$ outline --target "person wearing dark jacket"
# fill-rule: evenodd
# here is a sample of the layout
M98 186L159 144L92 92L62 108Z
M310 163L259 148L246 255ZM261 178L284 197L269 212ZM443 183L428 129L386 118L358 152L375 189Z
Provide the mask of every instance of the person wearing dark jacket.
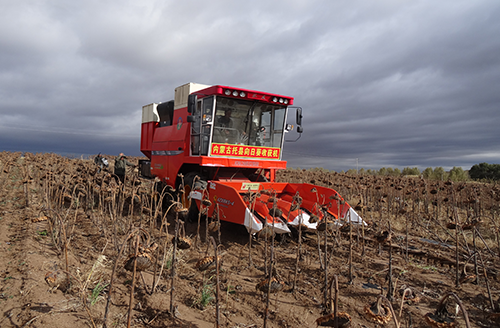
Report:
M126 169L126 166L131 166L135 167L135 165L131 163L127 160L125 155L123 153L119 153L121 154L116 158L115 157L114 169L114 173L119 179L123 184L125 180Z
M108 168L108 164L109 166L107 159L104 157L99 153L94 159L94 163L98 166L98 170L97 173L99 173L102 171L104 167L107 168Z

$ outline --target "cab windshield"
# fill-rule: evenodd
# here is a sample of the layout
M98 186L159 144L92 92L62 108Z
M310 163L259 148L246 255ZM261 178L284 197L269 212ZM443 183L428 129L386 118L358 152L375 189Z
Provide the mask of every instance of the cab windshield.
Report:
M213 137L212 142L217 143L281 148L285 121L286 107L284 106L273 105L250 101L229 98L217 97L213 125Z

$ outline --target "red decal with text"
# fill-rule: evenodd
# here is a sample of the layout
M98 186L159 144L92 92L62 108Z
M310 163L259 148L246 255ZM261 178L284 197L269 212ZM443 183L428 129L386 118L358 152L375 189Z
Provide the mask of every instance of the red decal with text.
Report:
M245 157L273 160L280 160L280 148L268 147L249 146L243 145L235 145L212 143L211 154L213 156L236 157L240 158Z

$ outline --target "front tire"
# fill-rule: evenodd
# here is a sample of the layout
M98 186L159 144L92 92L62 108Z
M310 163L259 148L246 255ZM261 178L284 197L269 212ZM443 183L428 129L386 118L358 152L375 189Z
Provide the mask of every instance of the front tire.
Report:
M188 208L187 220L191 223L197 222L199 214L199 210L195 200L193 200L189 197L192 190L197 190L201 192L206 189L207 183L204 179L202 179L198 173L194 172L189 172L183 177L184 183L184 192L181 196L181 200L183 207Z

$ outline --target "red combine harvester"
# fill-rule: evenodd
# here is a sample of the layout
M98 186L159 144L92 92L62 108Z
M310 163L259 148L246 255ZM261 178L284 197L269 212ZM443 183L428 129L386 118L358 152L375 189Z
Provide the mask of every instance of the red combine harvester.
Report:
M319 222L328 217L349 219L353 222L363 222L359 216L335 190L309 184L276 182L276 170L286 169L286 161L281 160L285 133L294 128L286 123L289 106L293 104L293 98L280 95L219 85L210 86L193 83L188 83L175 89L175 99L164 103L142 106L141 151L150 159L141 163L142 175L159 178L161 182L176 189L184 184L183 205L189 209L190 218L197 217L202 200L210 200L207 215L212 216L216 210L221 220L244 225L251 234L262 230L265 223L273 225L276 233L286 233L290 231L288 226L296 226L301 223L311 229L315 229ZM302 109L296 106L296 118L297 132L302 133Z

